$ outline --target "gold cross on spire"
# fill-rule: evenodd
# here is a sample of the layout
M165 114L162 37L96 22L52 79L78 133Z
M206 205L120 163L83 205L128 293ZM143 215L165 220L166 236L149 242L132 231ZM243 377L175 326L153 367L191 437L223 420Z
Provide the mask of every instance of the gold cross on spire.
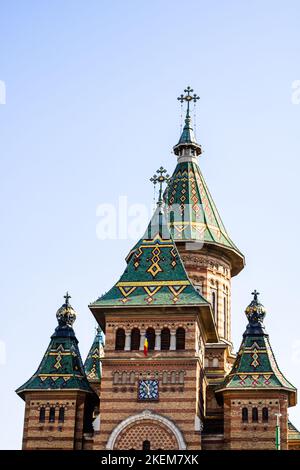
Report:
M191 101L193 101L195 104L200 98L195 92L192 96L192 94L194 91L189 85L184 91L185 95L183 94L182 94L177 98L182 104L185 100L187 103L187 114L189 114L189 106Z
M164 183L168 183L170 178L168 174L167 175L167 170L165 169L161 166L156 172L150 180L155 186L158 183L160 186L159 191L159 195L157 205L161 206L162 204L162 187Z

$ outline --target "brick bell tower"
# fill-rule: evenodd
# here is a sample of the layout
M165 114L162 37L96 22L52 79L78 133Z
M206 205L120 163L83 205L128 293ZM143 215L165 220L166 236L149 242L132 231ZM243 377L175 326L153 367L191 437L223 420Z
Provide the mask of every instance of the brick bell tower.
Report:
M193 286L187 275L164 218L161 199L157 209L143 237L128 255L126 268L120 279L111 290L89 306L106 335L105 356L102 360L102 374L100 398L100 425L94 436L94 449L201 449L201 432L204 415L205 392L204 362L205 344L217 341L217 334L210 305Z
M218 341L205 344L205 361L206 391L205 416L203 438L203 446L206 446L205 441L217 448L223 444L219 437L223 435L223 411L215 399L214 390L222 381L231 368L235 357L232 352L231 327L231 278L239 273L243 269L245 262L244 257L228 235L199 167L198 160L202 152L201 146L197 142L193 130L190 113L190 103L196 103L199 98L189 86L178 99L182 105L186 103L186 113L185 124L178 143L173 148L174 153L177 157L177 165L171 178L164 196L167 210L170 231L189 276L195 287L211 305L218 335Z

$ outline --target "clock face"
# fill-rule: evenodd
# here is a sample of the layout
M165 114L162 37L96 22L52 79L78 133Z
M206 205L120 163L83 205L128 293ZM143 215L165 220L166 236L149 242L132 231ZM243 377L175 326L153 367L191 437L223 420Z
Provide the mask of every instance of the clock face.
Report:
M158 388L158 380L152 380L148 379L146 380L141 380L139 381L138 392L138 396L139 400L158 400L159 395Z

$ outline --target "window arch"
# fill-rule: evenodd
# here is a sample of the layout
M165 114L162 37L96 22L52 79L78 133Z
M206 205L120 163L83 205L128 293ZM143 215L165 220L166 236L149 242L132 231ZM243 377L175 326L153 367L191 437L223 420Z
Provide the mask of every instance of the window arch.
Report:
M262 412L262 421L264 422L268 422L269 416L268 412L268 408L267 407L263 407Z
M168 372L166 371L164 371L162 377L162 382L163 384L167 384L168 382Z
M127 374L125 370L123 373L122 371L122 384L126 384L127 382Z
M137 328L133 328L131 332L131 350L139 350L140 346L140 330Z
M179 374L179 383L182 384L184 383L184 371L180 371Z
M146 331L146 334L148 342L148 349L149 351L153 351L155 347L155 330L153 328L149 327Z
M176 331L176 350L184 350L185 348L185 329L181 327L178 327Z
M51 408L50 406L49 417L49 422L53 423L54 421L55 423L55 408L53 405Z
M129 380L130 384L133 384L131 385L135 384L135 372L131 371L133 372L130 372Z
M46 410L44 406L40 408L39 418L39 422L42 423L46 422L45 421L45 418Z
M161 332L161 350L169 350L170 348L170 332L169 328L163 328Z
M59 423L63 423L65 418L65 409L62 405L59 409L59 413L58 420Z
M255 406L253 409L252 407L252 421L254 422L258 422L258 410Z
M248 422L248 409L245 407L243 407L242 410L242 422Z
M118 384L119 382L120 376L119 372L115 372L113 375L113 382L114 384Z
M176 373L177 372L173 371L171 373L171 384L175 384L176 382Z
M115 346L115 350L124 350L125 346L125 330L122 328L118 328L116 332Z

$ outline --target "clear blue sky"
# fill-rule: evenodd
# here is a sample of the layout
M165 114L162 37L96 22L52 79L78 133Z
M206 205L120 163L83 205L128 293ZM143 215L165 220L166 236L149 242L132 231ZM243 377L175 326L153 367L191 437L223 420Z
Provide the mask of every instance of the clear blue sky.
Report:
M289 380L300 389L299 276L299 166L300 143L299 137L300 105L292 104L292 83L300 77L300 6L298 1L183 1L174 0L130 1L12 1L1 2L0 29L0 79L6 84L6 104L0 104L1 210L1 294L0 298L1 318L0 339L7 352L1 363L0 448L19 448L21 444L24 404L13 391L34 373L56 325L55 313L67 288L71 293L73 306L79 311L75 327L83 359L87 353L94 334L94 320L86 305L112 286L125 267L124 258L135 240L98 240L96 208L103 203L117 204L119 195L127 196L130 204L152 202L153 191L148 179L161 164L172 172L176 163L170 149L178 140L181 108L175 98L190 84L201 97L197 114L197 137L204 150L200 165L227 229L234 241L246 256L247 267L232 283L232 318L235 349L239 346L246 322L243 313L254 287L259 290L267 311L266 324L279 365ZM290 417L300 427L300 410L290 408Z

